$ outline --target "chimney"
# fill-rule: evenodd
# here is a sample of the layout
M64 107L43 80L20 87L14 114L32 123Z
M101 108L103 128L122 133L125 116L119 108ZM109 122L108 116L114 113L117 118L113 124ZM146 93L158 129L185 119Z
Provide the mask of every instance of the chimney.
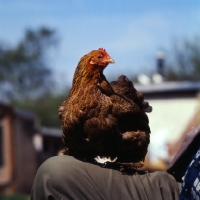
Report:
M162 51L158 51L156 55L156 61L157 73L164 77L165 73L164 72L164 67L165 57L165 53Z

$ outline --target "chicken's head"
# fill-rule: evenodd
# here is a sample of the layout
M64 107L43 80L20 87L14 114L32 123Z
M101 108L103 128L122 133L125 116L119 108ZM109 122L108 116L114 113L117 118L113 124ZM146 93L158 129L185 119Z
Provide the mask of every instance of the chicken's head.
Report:
M101 67L105 67L110 63L114 63L114 61L109 55L106 51L105 49L101 48L97 49L99 50L95 50L91 52L90 51L91 56L90 65Z

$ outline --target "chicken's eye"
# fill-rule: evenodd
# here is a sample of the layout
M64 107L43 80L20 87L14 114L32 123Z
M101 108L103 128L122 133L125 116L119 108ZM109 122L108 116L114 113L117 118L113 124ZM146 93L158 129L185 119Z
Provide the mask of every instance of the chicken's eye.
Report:
M99 59L101 59L103 57L99 55L99 56L96 57Z

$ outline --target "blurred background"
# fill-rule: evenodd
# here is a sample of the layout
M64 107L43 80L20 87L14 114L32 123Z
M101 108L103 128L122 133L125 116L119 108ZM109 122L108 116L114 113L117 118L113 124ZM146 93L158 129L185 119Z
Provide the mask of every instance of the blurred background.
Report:
M43 161L52 156L57 155L62 148L60 122L57 115L57 108L66 97L71 86L74 71L80 58L92 50L104 47L115 61L115 65L109 65L104 72L109 81L116 80L119 75L123 74L133 81L135 88L144 94L145 99L153 106L153 112L148 114L151 130L151 143L144 168L150 171L165 170L178 149L186 133L200 124L200 1L172 0L165 1L153 0L149 2L145 1L134 1L126 0L122 2L78 0L42 1L9 0L5 1L0 0L0 199L24 199L28 198L37 169Z

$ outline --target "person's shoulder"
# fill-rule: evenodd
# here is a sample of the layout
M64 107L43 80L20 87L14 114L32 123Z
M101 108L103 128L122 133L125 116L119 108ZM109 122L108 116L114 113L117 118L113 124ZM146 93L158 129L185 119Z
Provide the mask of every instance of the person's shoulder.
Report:
M176 182L175 178L170 174L164 171L156 171L152 173L149 173L149 174L151 178L152 182L158 182L162 181L171 182Z
M60 171L65 170L65 171L69 170L73 168L73 166L77 166L81 165L82 162L81 162L73 157L74 156L60 155L58 156L54 156L49 158L42 163L38 170L39 171L47 172L49 173L54 172L59 170Z
M71 156L64 155L60 155L58 156L54 156L49 158L43 162L41 166L52 165L59 165L63 163L67 163L71 164L69 163L74 162L75 158Z
M171 175L164 171L157 171L153 172L150 172L149 175L153 177L159 177L157 178L162 177L170 177Z

